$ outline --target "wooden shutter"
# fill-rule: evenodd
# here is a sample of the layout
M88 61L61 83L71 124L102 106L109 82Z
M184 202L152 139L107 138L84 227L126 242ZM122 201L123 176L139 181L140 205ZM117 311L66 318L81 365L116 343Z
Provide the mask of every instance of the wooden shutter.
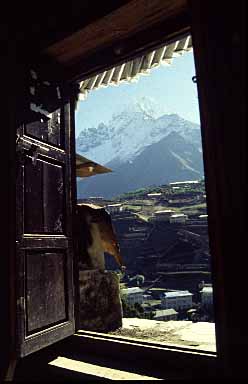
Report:
M52 112L47 118L39 113L34 113L35 119L19 127L17 133L17 141L16 145L17 153L16 197L17 211L16 265L17 285L17 339L19 356L24 356L66 337L74 333L73 255L72 238L72 206L73 186L72 171L73 147L74 129L73 104L62 99L58 109Z

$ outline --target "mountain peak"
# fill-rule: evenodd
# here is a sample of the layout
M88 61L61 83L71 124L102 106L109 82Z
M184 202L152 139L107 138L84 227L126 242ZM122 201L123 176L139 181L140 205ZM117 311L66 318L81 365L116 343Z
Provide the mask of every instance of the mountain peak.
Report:
M135 113L143 114L148 118L155 119L165 114L165 108L161 107L153 98L145 96L141 96L143 97L135 98L130 102L124 106L123 111L122 109L121 114L137 114ZM119 112L118 115L120 114Z
M199 125L187 121L175 114L160 114L161 108L153 99L146 97L133 100L130 104L126 104L122 112L114 115L108 124L99 124L97 128L91 128L82 131L77 139L77 151L83 155L102 164L106 164L112 161L124 162L131 161L144 150L144 148L161 140L172 132L176 132L187 140L191 142L199 143L200 135Z

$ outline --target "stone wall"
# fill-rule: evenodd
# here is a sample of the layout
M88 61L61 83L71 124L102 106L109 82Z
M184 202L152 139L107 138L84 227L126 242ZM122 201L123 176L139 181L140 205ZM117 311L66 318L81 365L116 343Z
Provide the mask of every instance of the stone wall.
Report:
M107 332L116 330L122 326L122 307L120 298L119 277L115 272L107 271L103 272L96 270L79 271L80 295L80 328L86 330L101 332Z

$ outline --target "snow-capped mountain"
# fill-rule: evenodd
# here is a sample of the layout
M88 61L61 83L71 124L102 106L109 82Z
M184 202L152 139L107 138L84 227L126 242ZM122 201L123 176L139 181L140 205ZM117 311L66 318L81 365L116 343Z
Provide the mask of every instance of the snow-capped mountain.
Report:
M76 143L77 151L85 156L102 164L106 164L114 160L120 162L131 161L142 152L144 148L154 143L158 142L163 138L167 136L172 132L178 132L183 137L191 142L199 143L200 137L199 125L187 121L175 114L165 114L159 117L154 117L158 114L154 111L154 107L143 99L142 102L138 102L127 105L125 109L120 113L114 115L108 125L101 123L95 128L90 128L81 131Z
M201 148L201 139L200 126L184 119L176 114L160 114L152 104L143 99L142 102L137 102L127 105L121 113L114 115L108 124L102 123L95 127L82 130L76 141L77 152L101 164L109 166L115 172L104 175L99 175L78 181L78 192L80 196L99 195L111 197L124 192L151 185L165 184L169 182L190 179L197 179L203 176L203 168Z

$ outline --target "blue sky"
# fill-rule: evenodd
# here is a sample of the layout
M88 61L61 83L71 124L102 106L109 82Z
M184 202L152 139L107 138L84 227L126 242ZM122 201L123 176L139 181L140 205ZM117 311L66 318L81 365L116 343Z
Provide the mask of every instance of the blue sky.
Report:
M138 100L143 97L148 97L155 101L159 108L166 113L176 113L186 119L200 124L199 113L197 90L196 84L192 82L192 78L195 74L194 60L192 51L191 52L175 58L170 66L162 66L152 69L148 76L140 76L138 83L123 83L118 86L111 86L91 91L85 101L79 101L76 112L76 137L84 129L90 127L95 127L101 122L107 123L111 119L112 115L121 111L125 105L129 103L133 100Z

